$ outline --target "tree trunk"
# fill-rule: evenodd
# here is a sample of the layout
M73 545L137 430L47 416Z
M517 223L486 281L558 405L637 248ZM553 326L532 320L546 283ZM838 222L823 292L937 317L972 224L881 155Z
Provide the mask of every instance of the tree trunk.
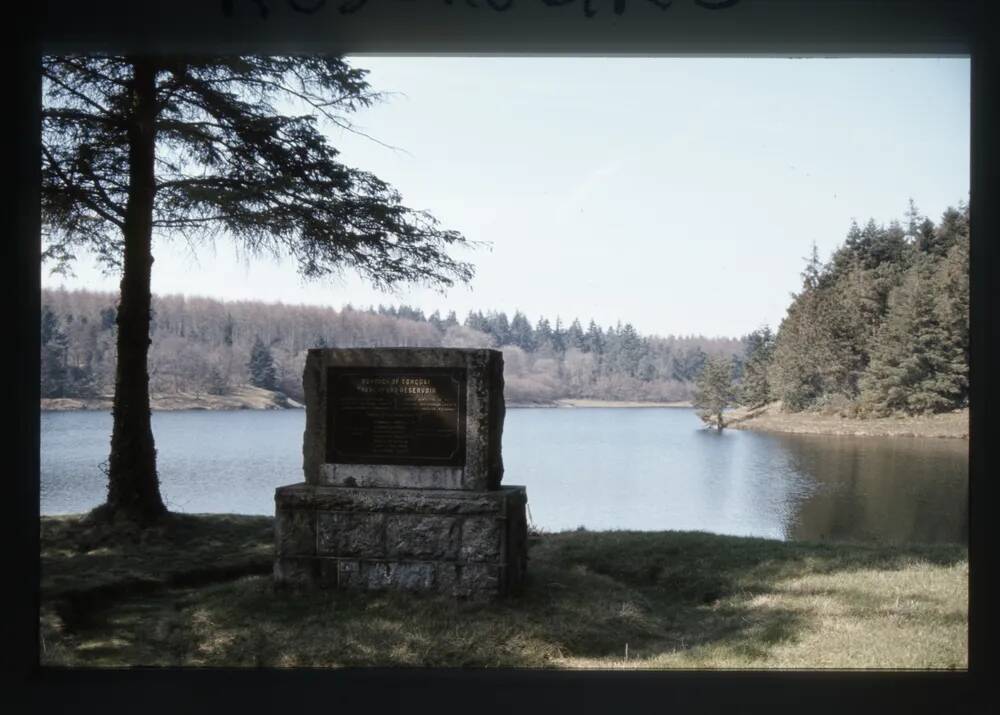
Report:
M124 247L120 302L116 321L118 325L116 379L114 399L107 508L110 518L148 523L167 513L160 494L156 466L156 453L151 427L147 361L150 342L151 292L150 287L152 259L151 248L153 206L155 191L155 67L151 58L132 58L133 76L132 105L128 123L129 161L129 185L124 228Z

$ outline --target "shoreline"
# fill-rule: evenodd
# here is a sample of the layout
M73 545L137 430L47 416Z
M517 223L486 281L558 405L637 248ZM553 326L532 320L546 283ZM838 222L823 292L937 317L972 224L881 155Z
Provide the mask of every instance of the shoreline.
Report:
M566 408L574 409L581 408L689 408L693 405L689 401L666 402L647 401L605 400L582 398L565 398L546 402L523 402L513 401L505 403L507 408L547 408L551 409Z
M783 413L780 403L772 403L756 409L739 408L726 413L726 428L778 433L837 436L961 439L967 440L969 432L969 413L967 408L950 412L924 416L896 416L860 419L812 412Z
M199 394L189 393L153 394L150 399L150 406L153 411L174 411L193 410L216 411L301 409L305 406L281 393L250 386L241 386L224 395ZM95 398L41 398L40 409L44 412L89 411L110 411L113 407L112 397L108 395Z
M229 395L218 395L182 393L151 395L151 407L152 411L173 411L194 410L217 411L299 409L305 406L281 393L248 386L234 389ZM648 407L691 408L690 402L650 402L583 399L560 399L546 402L527 402L511 401L506 404L507 409L537 408L562 409L591 408L644 408ZM87 411L109 411L113 406L111 395L94 398L41 398L40 409L44 412Z
M969 414L967 408L951 412L925 416L896 416L860 419L809 411L792 413L782 412L780 403L772 403L758 408L738 408L727 411L725 428L775 433L836 436L933 438L967 440L969 432ZM152 411L226 411L303 409L304 405L281 393L244 385L225 395L183 393L151 395ZM691 402L633 401L564 398L545 402L507 402L506 409L669 408L692 408ZM41 398L40 409L44 412L94 411L110 411L112 407L111 395L96 398Z

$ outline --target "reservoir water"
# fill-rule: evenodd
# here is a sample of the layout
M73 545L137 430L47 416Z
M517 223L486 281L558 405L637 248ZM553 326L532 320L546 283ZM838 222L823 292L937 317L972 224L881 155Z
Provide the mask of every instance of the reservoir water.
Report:
M503 437L504 483L527 485L531 523L547 532L571 529L692 530L783 539L840 540L889 543L968 543L968 444L965 440L789 435L727 430L720 434L703 429L693 410L681 408L514 409L508 409ZM161 492L169 509L193 513L274 514L274 488L301 481L303 410L278 411L186 411L153 413ZM106 480L101 468L108 455L111 426L110 412L43 412L41 416L41 513L58 514L86 511L105 500Z

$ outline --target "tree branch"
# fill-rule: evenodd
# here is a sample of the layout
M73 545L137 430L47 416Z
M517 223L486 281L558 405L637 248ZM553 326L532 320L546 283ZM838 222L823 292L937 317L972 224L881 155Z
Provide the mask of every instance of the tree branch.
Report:
M43 71L46 79L60 86L71 95L76 97L80 100L98 109L103 114L110 117L112 114L108 109L96 101L68 85L53 74L49 72Z
M92 210L104 219L124 230L124 222L108 212L99 205L93 201L92 197L85 190L79 189L74 189L77 185L69 179L63 171L58 161L51 153L48 147L43 145L42 149L44 154L48 160L49 165L57 175L62 182L64 186L68 189Z

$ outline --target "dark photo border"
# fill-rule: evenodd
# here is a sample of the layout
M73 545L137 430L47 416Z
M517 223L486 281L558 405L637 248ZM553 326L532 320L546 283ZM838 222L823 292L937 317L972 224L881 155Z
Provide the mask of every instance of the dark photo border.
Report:
M7 77L15 89L7 107L14 124L7 201L10 224L4 282L8 309L16 313L15 336L5 353L13 363L6 379L14 416L4 433L11 466L2 500L6 550L3 656L6 681L3 702L27 698L26 707L14 711L186 713L208 711L316 713L335 710L346 713L388 710L598 712L823 712L936 713L989 712L997 593L987 582L995 564L990 535L999 469L996 460L1000 315L1000 222L996 199L1000 111L997 106L998 4L989 0L255 0L181 0L138 3L55 0L43 4L25 21L12 20L15 52ZM732 56L971 56L971 275L970 536L969 671L719 671L605 672L511 670L354 669L326 670L133 668L118 670L40 668L38 664L39 535L40 89L39 58L42 52L335 52L347 54L497 54Z

